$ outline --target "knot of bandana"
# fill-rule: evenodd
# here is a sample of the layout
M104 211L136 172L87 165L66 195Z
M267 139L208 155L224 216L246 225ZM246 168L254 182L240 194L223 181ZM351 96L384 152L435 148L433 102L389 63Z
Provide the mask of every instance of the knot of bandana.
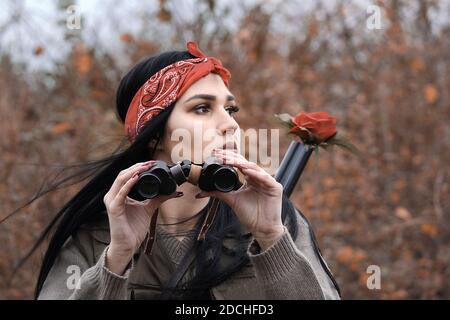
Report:
M189 41L186 46L189 53L196 57L195 58L178 61L162 69L148 79L135 94L128 109L125 120L125 133L129 141L133 142L146 123L175 101L196 81L210 73L218 74L223 80L228 88L231 76L230 72L223 66L220 60L213 57L206 56L198 47L196 42Z

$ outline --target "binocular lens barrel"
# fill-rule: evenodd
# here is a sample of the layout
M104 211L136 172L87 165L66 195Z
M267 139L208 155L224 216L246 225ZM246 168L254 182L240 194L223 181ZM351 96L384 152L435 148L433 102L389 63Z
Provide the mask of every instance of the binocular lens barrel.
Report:
M222 192L228 192L232 191L235 187L237 182L237 177L234 171L229 168L225 167L222 167L217 169L213 175L214 187L215 185L216 189Z
M160 191L161 181L157 176L151 173L147 173L149 174L144 174L140 179L138 188L139 192L142 197L151 199L159 195Z

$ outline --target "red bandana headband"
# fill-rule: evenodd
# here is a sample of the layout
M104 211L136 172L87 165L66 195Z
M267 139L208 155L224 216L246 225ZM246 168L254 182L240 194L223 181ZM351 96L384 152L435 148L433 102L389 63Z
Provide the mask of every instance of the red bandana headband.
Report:
M148 79L136 93L129 106L125 120L125 133L130 141L133 142L144 126L146 122L150 120L175 101L196 81L210 73L214 73L219 74L228 88L230 76L230 72L222 66L221 61L213 57L208 57L200 50L195 42L189 41L187 45L188 52L197 58L189 59L178 61L162 69Z

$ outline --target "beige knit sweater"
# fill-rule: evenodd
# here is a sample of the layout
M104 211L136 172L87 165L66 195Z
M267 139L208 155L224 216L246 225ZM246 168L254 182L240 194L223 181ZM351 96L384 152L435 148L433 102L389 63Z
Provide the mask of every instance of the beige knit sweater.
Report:
M159 287L170 275L189 247L191 241L195 241L195 234L188 235L181 241L165 232L159 225L157 229L156 245L152 256L135 255L124 275L113 274L105 265L106 253L109 247L109 232L106 220L103 225L98 225L81 228L74 236L69 238L63 247L45 282L38 299L152 299L160 293ZM293 240L286 227L283 235L274 245L260 253L255 239L251 239L247 251L250 261L248 265L218 286L210 289L211 299L235 299L239 300L268 299L339 299L339 296L331 280L320 263L317 253L314 251L307 223L299 216L298 222L299 232L297 239Z

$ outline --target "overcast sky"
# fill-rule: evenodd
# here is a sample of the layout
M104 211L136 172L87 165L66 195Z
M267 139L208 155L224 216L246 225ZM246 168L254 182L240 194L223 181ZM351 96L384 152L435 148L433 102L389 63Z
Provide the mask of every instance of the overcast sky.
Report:
M9 52L16 62L23 62L32 70L51 69L54 62L63 60L69 52L70 48L64 40L64 34L67 30L64 26L69 13L57 9L58 0L0 0L0 49L1 53ZM118 36L125 32L136 33L142 30L143 14L149 15L157 10L159 1L155 0L129 0L125 1L103 0L80 0L67 2L76 4L82 17L81 34L82 39L90 44L96 43L101 48L105 48L120 55L123 45ZM229 5L232 10L232 20L220 22L226 23L229 29L237 26L236 22L242 17L241 4L249 8L259 1L255 0L241 0L223 1L217 0L217 6ZM176 7L172 5L173 15L188 22L193 17L192 13L197 5L195 0L168 1L170 5L176 2ZM291 0L282 2L284 14L294 16L313 7L314 0ZM163 25L156 20L146 19L149 26L147 38L157 37L172 32L170 25ZM450 8L450 0L441 0L441 5L444 9L431 15L433 20L448 23ZM265 1L266 10L270 10L282 0ZM358 0L354 1L363 9L373 2L368 0ZM44 48L43 55L34 57L33 50L39 46ZM333 7L338 0L325 1L327 7ZM282 23L277 23L276 18L272 28L285 28ZM19 20L13 12L21 12ZM366 15L365 11L361 10L360 14ZM294 24L291 28L297 28Z

